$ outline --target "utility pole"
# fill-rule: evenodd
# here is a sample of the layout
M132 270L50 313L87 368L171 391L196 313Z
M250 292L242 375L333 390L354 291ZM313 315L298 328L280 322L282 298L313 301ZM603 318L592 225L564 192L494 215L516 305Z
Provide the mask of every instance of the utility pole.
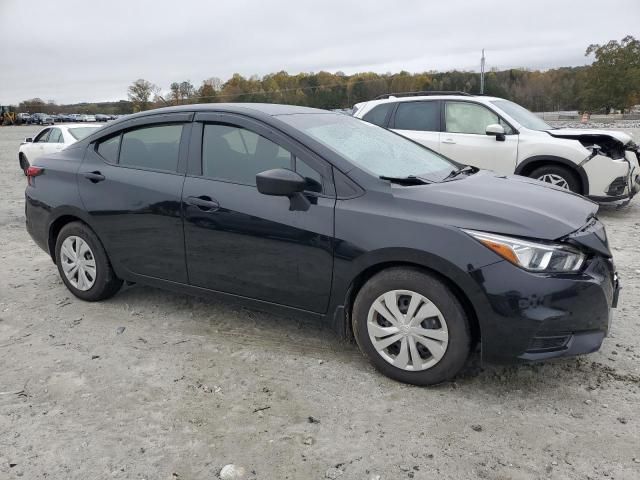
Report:
M481 65L480 82L480 95L484 94L484 84L485 64L485 58L484 49L482 49Z

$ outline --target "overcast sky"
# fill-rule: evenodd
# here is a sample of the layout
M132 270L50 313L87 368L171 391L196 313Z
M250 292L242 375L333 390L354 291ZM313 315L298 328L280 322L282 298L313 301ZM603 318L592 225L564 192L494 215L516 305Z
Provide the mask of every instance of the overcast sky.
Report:
M487 68L527 67L531 69L583 65L592 61L583 55L587 45L621 38L629 34L640 36L640 0L533 0L529 1L477 0L420 1L276 0L265 1L231 0L200 1L194 0L0 0L0 104L15 104L24 99L38 97L64 103L125 99L129 83L141 77L151 81L166 91L172 81L191 80L197 87L203 79L215 76L225 80L235 72L248 76L285 70L290 73L326 71L352 73L363 71L389 72L461 69L478 71L481 48L486 48Z

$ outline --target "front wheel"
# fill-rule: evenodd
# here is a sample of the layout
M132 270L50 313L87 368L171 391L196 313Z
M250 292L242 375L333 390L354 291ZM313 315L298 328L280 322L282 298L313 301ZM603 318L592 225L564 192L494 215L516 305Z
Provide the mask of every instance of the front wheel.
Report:
M85 224L78 222L72 222L63 227L58 236L55 249L57 266L61 277L66 286L76 297L88 301L97 301L106 299L114 295L120 289L122 282L115 274L111 266L106 253L100 241L93 231Z
M434 385L450 379L456 375L466 362L471 346L471 339L468 321L464 310L455 296L444 283L434 276L417 269L407 268L392 268L376 274L362 287L355 300L353 310L353 324L355 337L359 347L377 369L390 378L403 382L418 385Z
M548 183L569 191L582 194L580 181L576 174L567 168L559 165L547 165L536 169L530 174L530 177L546 183Z

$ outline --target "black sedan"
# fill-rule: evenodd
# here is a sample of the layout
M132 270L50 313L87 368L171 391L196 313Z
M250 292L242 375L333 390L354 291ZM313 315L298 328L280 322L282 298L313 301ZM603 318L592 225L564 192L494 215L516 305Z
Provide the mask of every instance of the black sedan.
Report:
M26 201L27 229L37 244L51 255L67 288L76 296L90 302L113 296L125 281L236 301L255 308L318 318L347 338L354 338L376 368L394 379L415 384L434 384L453 377L463 366L472 348L480 342L483 359L495 361L534 360L597 351L606 335L619 287L604 228L596 217L597 205L576 195L524 177L510 177L461 166L420 145L384 129L341 114L301 107L259 104L210 104L165 108L133 115L111 123L58 154L41 157L29 168Z

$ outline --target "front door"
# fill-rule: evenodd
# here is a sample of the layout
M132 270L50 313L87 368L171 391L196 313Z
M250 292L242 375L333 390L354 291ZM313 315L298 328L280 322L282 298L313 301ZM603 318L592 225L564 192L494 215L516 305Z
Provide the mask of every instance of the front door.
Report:
M41 131L34 139L32 143L26 145L23 150L29 162L32 162L40 156L44 155L45 151L44 149L47 144L49 135L51 131L51 128L46 128Z
M181 209L181 194L185 173L180 173L179 162L180 154L186 161L186 147L190 124L177 121L177 114L153 117L160 123L134 126L107 136L90 145L78 174L78 180L81 198L91 218L91 224L102 241L117 272L124 272L187 284Z
M55 153L61 151L64 147L64 141L63 134L60 128L55 127L51 129L47 139L47 142L42 144L43 150L43 154L50 154Z
M471 102L453 101L445 101L445 107L444 118L445 122L444 129L440 136L440 153L460 163L470 165L504 174L513 174L516 167L518 143L518 136L511 127L494 112L483 105ZM499 124L503 126L506 134L502 142L495 137L486 134L486 127L493 124Z
M329 298L333 264L332 254L335 196L330 167L298 144L258 122L230 114L197 114L192 138L199 140L190 147L189 171L183 189L184 229L188 272L190 284L203 288L321 313L326 311ZM274 168L285 168L297 171L307 178L308 188L305 194L311 204L307 211L290 210L290 201L287 197L266 196L257 191L255 178L257 173Z

